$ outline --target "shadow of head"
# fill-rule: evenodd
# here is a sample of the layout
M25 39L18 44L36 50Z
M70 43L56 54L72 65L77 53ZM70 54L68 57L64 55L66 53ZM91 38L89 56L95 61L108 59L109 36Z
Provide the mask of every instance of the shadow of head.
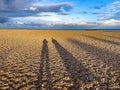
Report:
M45 43L47 43L49 42L45 39L44 38L43 43L47 44Z
M52 39L52 43L57 44L58 44L57 39L56 41L53 37Z

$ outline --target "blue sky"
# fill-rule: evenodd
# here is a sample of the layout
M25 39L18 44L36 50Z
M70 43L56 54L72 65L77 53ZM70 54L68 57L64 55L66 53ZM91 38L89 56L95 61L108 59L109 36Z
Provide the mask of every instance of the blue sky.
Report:
M120 0L0 0L0 28L19 28L38 29L120 29Z

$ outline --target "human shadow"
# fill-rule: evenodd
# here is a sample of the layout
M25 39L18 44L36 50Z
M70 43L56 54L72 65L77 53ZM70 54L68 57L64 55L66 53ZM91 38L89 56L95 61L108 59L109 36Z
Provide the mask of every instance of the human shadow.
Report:
M96 40L101 41L106 43L106 42L111 44L120 45L120 42L110 41L112 40L107 40L100 38L95 37L93 36L83 35L83 36Z
M120 58L120 54L117 54L111 51L106 50L95 46L93 46L89 44L89 45L85 43L75 39L68 38L67 40L73 44L74 44L80 47L88 52L92 54L101 60L105 63L110 67L111 67L111 69L119 70L120 62L119 63Z
M45 88L48 90L52 90L52 84L51 75L51 71L49 61L49 56L48 43L47 45L48 42L45 38L43 41L43 44L41 52L41 56L40 65L39 70L40 68L38 76L37 89L37 90L41 90L42 88L42 84L44 83L43 80L42 81L44 70L46 73L47 84ZM44 69L45 67L45 71Z
M80 90L81 85L81 81L85 84L90 83L88 82L93 82L95 80L95 76L94 75L89 69L85 68L84 64L83 66L81 62L76 59L73 55L62 46L54 39L52 39L52 43L53 43L55 47L63 61L63 63L67 70L70 75L70 77L69 75L70 79L73 83L73 87L70 87L69 90Z

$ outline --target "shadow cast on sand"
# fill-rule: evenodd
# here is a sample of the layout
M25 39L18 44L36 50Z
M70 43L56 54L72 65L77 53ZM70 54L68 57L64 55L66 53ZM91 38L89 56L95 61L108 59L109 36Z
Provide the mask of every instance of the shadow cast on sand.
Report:
M84 36L95 40L102 41L103 42L112 44L120 46L120 42L110 41L112 40L107 40L100 38L96 38L98 37L84 35Z
M54 39L52 39L52 42L56 48L56 49L58 52L63 61L63 63L67 70L70 75L70 77L69 75L70 79L73 83L73 87L69 88L69 90L80 90L81 84L81 80L82 82L82 83L86 84L94 81L95 79L95 77L93 73L80 63L80 61L79 61L68 51L62 46Z
M116 39L120 39L120 37L116 36L107 35L103 35L105 36Z
M90 53L94 55L98 58L100 59L109 66L113 69L116 70L120 70L119 68L120 64L119 59L120 61L120 54L115 54L117 53L111 52L109 51L95 46L89 45L85 43L78 40L73 39L69 38L67 40L71 43L76 45L80 47Z
M38 79L37 86L37 90L42 90L42 84L44 83L43 80L42 81L44 70L46 73L47 86L46 84L45 88L48 90L52 90L52 86L51 73L49 61L49 55L48 51L49 53L48 47L48 43L47 45L48 41L45 39L44 38L43 43L41 54L40 67L39 66L40 71L39 69ZM44 69L45 67L45 71Z

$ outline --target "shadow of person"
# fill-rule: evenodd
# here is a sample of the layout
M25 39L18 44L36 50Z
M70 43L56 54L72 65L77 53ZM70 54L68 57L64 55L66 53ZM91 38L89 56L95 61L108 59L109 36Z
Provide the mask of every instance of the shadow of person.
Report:
M41 57L39 70L38 79L37 86L37 90L42 90L42 89L44 82L43 80L42 82L43 75L44 77L43 73L46 72L46 75L45 75L47 82L45 83L47 83L45 87L47 90L52 90L52 84L51 75L51 71L49 61L49 53L48 46L48 42L45 38L43 41L43 44L41 52Z
M69 52L56 41L58 40L52 39L52 42L56 48L56 49L58 52L63 61L63 63L67 70L70 75L71 76L69 76L71 80L73 83L73 87L70 87L69 90L80 90L80 86L81 87L83 83L86 84L94 81L94 77L95 77L93 73L89 70L87 68L86 69L84 65L81 65L83 64L79 61Z

